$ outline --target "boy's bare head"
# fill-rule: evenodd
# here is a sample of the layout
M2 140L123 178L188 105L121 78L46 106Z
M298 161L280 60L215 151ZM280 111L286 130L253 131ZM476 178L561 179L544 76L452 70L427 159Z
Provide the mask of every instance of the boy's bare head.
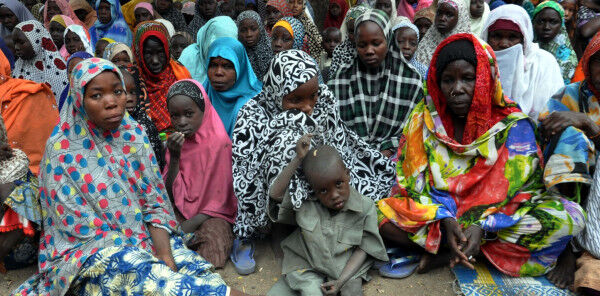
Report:
M328 55L328 57L332 57L332 54L336 46L340 44L341 42L341 32L338 28L334 27L328 27L322 32L323 40L322 45Z
M325 207L335 210L342 210L349 197L349 183L350 179L348 170L344 164L338 151L333 146L324 145L310 150L303 160L302 166L304 173L316 196Z

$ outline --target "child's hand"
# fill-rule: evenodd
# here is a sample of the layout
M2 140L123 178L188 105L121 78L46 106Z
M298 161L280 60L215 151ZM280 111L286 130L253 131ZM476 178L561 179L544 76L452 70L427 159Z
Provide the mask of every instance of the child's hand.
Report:
M168 137L167 142L167 147L169 151L173 157L179 157L180 155L182 146L185 139L184 134L179 132L174 132Z
M341 288L341 283L336 280L332 281L330 281L322 284L321 287L323 294L328 296L330 295L334 296L338 294Z
M297 158L301 160L304 159L304 158L310 149L310 142L313 135L311 134L304 134L298 141L296 147Z

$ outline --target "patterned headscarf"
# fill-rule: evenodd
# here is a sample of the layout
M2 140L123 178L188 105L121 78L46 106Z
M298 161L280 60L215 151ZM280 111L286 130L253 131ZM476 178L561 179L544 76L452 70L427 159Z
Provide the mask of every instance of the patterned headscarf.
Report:
M270 39L262 23L262 21L258 13L252 10L248 10L241 13L237 18L237 25L239 30L240 25L243 20L250 19L255 21L258 27L260 33L258 43L252 48L247 47L246 51L250 60L254 72L260 81L262 80L268 69L268 65L273 55Z
M32 14L24 5L21 1L13 0L0 0L0 6L6 7L13 12L19 21L19 23L31 20L35 20L35 18ZM0 23L0 37L4 38L8 35L12 34L12 30L10 30Z
M15 67L12 75L16 78L25 79L40 83L46 83L51 89L55 97L59 97L62 92L68 83L66 71L66 65L54 43L49 33L39 21L31 20L17 24L16 28L22 31L31 44L34 51L34 56L31 60L26 60L19 58L15 63Z
M261 228L269 223L266 215L269 187L282 170L295 156L295 144L305 133L314 133L311 142L314 146L327 144L336 148L343 157L343 160L351 175L351 185L364 195L374 200L382 198L389 192L395 176L393 164L378 151L373 149L347 128L340 118L336 98L324 84L319 86L319 97L310 116L297 110L283 110L282 98L318 75L318 67L315 61L305 52L293 49L276 54L270 64L269 70L265 77L263 89L260 94L246 104L240 111L233 135L233 166L234 188L238 201L238 213L234 230L235 234L242 239L257 236ZM300 173L296 173L292 178L288 188L294 207L298 208L312 193L311 187Z
M49 4L50 2L54 2L59 8L61 12L60 11L59 15L64 15L68 17L76 24L80 25L84 25L78 18L69 4L67 0L47 0L46 5L45 4L43 13L44 21L44 27L48 29L51 18L48 17L48 12L47 14Z
M90 35L89 34L87 30L83 27L79 25L69 25L65 31L63 37L64 35L65 37L68 32L72 32L76 34L80 39L84 46L84 51L89 53L93 55L94 54L94 50L91 45Z
M209 97L205 94L205 90L201 90L200 85L196 85L192 80L181 80L172 85L168 92L167 97L167 105L169 100L175 96L179 95L183 95L190 98L199 108L203 112L205 111L205 107L204 96Z
M342 34L343 41L335 48L332 54L332 59L329 74L330 72L330 77L334 75L341 66L349 64L356 58L356 49L355 45L349 38L347 31L347 23L350 21L355 20L361 15L369 9L366 5L359 5L351 8L348 12L342 25L340 30Z
M591 59L594 55L600 51L600 32L598 32L590 41L585 50L583 56L581 60L583 72L587 80L591 79L591 75L589 65ZM587 85L596 97L600 99L600 91L595 89L592 83L588 83Z
M389 36L390 30L389 23L390 19L386 13L380 10L376 9L369 9L362 14L355 20L354 31L355 36L358 35L358 29L360 25L364 22L368 21L373 22L379 26L382 30L386 38L390 37Z
M292 17L284 17L278 21L273 27L274 28L280 26L284 28L289 31L288 24L293 31L289 33L293 36L294 43L293 41L293 49L297 49L302 50L306 47L304 46L305 36L305 32L302 23L298 20ZM282 23L288 23L286 25Z
M123 43L117 42L113 43L111 43L106 46L103 55L103 59L110 61L118 54L122 52L127 52L125 53L129 56L130 62L134 62L134 60L133 55L131 50L128 46Z
M283 16L288 15L290 14L288 5L287 4L287 0L269 0L266 5L267 6L271 6L275 8L282 13Z
M435 13L435 7L431 6L428 6L419 10L417 10L413 18L413 22L414 22L419 19L422 18L428 19L432 24L434 23Z

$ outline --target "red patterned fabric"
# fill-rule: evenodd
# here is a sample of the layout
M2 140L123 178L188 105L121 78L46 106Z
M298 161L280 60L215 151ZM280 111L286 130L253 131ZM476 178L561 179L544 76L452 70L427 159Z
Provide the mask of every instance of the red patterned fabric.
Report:
M342 24L346 14L348 10L349 9L348 4L345 0L331 0L329 5L331 6L331 4L336 3L340 8L340 14L336 17L332 16L329 10L328 10L324 23L324 28L333 27L340 28Z
M591 40L585 50L581 61L583 72L585 76L586 80L590 79L589 64L591 57L600 51L600 32L598 32ZM600 97L600 92L594 88L593 83L588 83L588 86L593 93L596 97Z

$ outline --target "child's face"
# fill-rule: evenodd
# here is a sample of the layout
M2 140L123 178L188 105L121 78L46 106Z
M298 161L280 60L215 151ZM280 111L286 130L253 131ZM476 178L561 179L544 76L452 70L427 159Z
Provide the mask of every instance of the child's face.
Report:
M184 36L180 35L176 35L172 40L172 43L170 48L173 59L178 60L181 55L181 54L186 47L190 45L189 44L187 40Z
M95 50L95 56L101 58L102 58L104 50L108 44L108 41L104 40L101 40L97 42Z
M288 31L288 30L280 26L278 26L273 29L272 34L272 48L274 55L282 51L292 49L294 41L292 35Z
M200 126L202 122L204 114L197 105L190 97L183 95L177 95L168 100L168 109L170 116L171 122L176 131L182 133L187 138L193 137Z
M336 3L331 3L329 9L330 14L334 17L338 17L340 15L341 11L341 10L340 6Z
M418 41L417 34L411 28L406 27L396 30L395 35L397 45L399 46L405 59L410 62L416 50L418 45Z
M330 30L326 35L323 41L323 47L327 53L328 57L332 57L332 54L336 46L340 44L341 42L341 34L339 30Z
M238 38L242 44L246 47L252 48L257 45L260 36L259 25L254 19L247 18L240 22L238 34Z
M576 1L574 0L565 0L561 3L560 3L564 10L565 14L564 18L565 20L565 22L570 22L573 16L576 12Z
M471 0L470 3L470 15L474 18L479 18L483 16L485 6L484 5L484 1L482 0Z
M308 176L309 182L316 196L322 205L329 209L336 210L341 210L348 200L350 191L349 188L349 182L350 178L347 170L341 162L338 162L335 167L327 170L328 174L323 174L316 172L314 175Z
M266 7L267 15L267 26L270 28L272 28L278 20L282 18L282 15L280 11L276 8L272 6L268 6Z
M390 0L376 0L375 4L375 8L383 11L389 16L391 17L392 15L392 4Z
M429 19L425 18L419 18L414 21L414 25L419 29L419 35L421 36L425 36L426 33L432 25L432 23Z
M126 71L122 71L122 72L124 79L126 90L127 96L126 103L125 107L129 113L133 112L137 104L139 94L132 75L128 72Z

